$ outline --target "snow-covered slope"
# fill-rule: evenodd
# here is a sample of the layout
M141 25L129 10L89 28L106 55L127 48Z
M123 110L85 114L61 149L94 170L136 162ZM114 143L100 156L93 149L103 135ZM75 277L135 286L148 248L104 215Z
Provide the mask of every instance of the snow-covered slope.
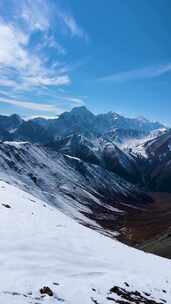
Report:
M168 130L156 138L146 143L145 147L147 155L148 155L148 159L150 162L150 176L151 188L157 191L167 192L171 192L170 184L171 178L171 131L169 130Z
M33 196L5 182L0 181L0 221L1 225L0 234L1 249L0 252L0 303L11 304L34 304L49 303L88 304L97 303L101 304L114 303L143 303L147 304L164 303L171 303L171 260L164 259L132 249L118 242L101 235L90 229L84 227L62 214L56 209L39 200ZM39 289L47 285L53 291L53 296L41 296Z
M117 145L124 151L128 151L134 154L139 155L140 155L145 158L149 158L148 157L147 149L149 144L150 146L153 141L155 141L154 142L164 135L168 131L164 128L156 130L150 132L148 135L141 138L136 138L128 139Z
M47 146L52 148L52 149L61 153L76 157L78 157L86 162L96 164L113 172L117 174L127 180L131 182L139 183L140 178L140 174L139 169L133 157L127 153L122 151L115 143L115 140L110 140L105 136L103 137L93 136L90 133L88 137L78 134L73 134L69 136L63 137L55 141L49 143Z
M14 183L24 190L25 190L55 206L67 214L86 224L93 225L100 229L99 224L103 226L104 221L110 219L112 230L115 230L115 222L118 216L124 211L129 208L139 208L143 207L149 203L151 199L136 187L103 168L99 166L87 163L77 158L61 154L41 146L25 142L5 142L0 144L0 178L7 181Z

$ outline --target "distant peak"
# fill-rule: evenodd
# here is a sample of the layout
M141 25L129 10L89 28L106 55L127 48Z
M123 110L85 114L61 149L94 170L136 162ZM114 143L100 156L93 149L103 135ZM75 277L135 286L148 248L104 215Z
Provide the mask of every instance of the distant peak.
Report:
M91 113L93 116L93 113L88 110L86 106L78 106L80 107L75 107L71 110L72 114L73 112L84 113Z
M144 122L148 122L150 121L146 118L142 116L138 116L137 119L138 120Z
M115 119L118 119L119 117L121 117L118 113L112 111L110 111L104 114L102 114L102 115L105 115L106 116L109 117L115 120ZM101 115L101 114L100 114Z
M19 118L21 117L17 114L15 113L10 116L13 118L21 119Z
M120 117L120 115L118 113L114 112L112 112L112 115L114 119L116 119Z
M70 116L70 117L74 116L78 116L82 118L84 118L88 117L93 119L96 116L84 106L79 106L81 107L74 107L71 111L62 113L60 116L60 118L66 117L67 115L67 117Z
M13 122L17 123L18 125L22 123L23 121L23 119L17 114L13 114L10 116L8 117L13 120Z

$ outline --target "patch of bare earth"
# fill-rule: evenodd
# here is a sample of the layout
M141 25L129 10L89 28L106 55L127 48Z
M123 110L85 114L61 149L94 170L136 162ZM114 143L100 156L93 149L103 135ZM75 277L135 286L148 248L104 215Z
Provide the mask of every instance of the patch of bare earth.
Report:
M171 194L165 193L151 193L150 195L153 197L154 201L153 203L149 205L146 209L142 210L132 210L132 212L128 212L124 217L120 219L119 230L120 234L119 236L119 240L130 245L144 250L150 252L166 257L171 258Z

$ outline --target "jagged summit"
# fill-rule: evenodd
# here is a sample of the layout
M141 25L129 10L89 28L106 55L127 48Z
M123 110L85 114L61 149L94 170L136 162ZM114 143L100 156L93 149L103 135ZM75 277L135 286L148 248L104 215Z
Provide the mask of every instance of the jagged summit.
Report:
M84 106L80 106L82 107L74 107L71 111L62 113L59 117L59 119L64 119L62 118L66 119L73 118L82 119L84 121L85 119L92 120L95 118L95 115Z
M76 112L74 113L81 114L90 114L94 116L94 114L90 111L88 110L86 106L80 106L76 107L72 108L73 109L69 112L73 113Z
M12 136L8 134L6 136L7 141L10 137L13 140L19 139L32 141L32 136L34 137L33 142L37 142L46 143L56 138L56 137L67 136L73 134L82 134L88 136L101 136L115 131L116 129L119 130L117 135L118 141L120 141L118 134L122 134L122 139L129 134L134 134L139 133L138 138L143 134L147 134L154 130L165 128L166 127L158 122L151 122L146 119L134 118L128 118L114 112L110 112L102 114L94 114L84 106L79 107L75 107L70 111L62 113L59 117L52 119L38 118L40 119L31 119L27 121L22 120L16 113L10 116L0 116L0 127L1 131L0 135L0 139L5 140L5 132L12 133ZM40 141L39 138L39 133L40 135Z

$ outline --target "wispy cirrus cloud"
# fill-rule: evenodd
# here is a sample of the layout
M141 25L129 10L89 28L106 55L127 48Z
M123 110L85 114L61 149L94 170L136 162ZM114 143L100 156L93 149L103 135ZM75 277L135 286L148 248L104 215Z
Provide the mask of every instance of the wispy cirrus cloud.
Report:
M48 99L50 103L43 103L39 101L38 102L34 102L26 100L23 97L22 93L20 94L9 94L5 91L7 90L0 89L0 104L7 104L26 109L34 111L43 112L48 112L46 113L52 115L57 115L68 109L70 109L77 106L81 106L85 104L85 102L86 96L77 96L61 95L49 92L46 88L43 94L41 97L42 91L37 91L36 94L36 100L40 100L44 99L44 100Z
M44 93L44 96L47 96L49 98L53 98L54 101L55 99L58 105L59 105L63 104L67 106L68 104L69 108L70 108L78 106L82 106L86 104L85 103L86 98L83 96L78 97L65 95L52 94L48 94Z
M38 91L43 94L45 88L54 90L71 84L71 72L81 64L67 63L67 49L60 43L60 37L67 33L67 40L74 36L86 41L88 36L77 22L73 15L59 6L57 2L42 0L22 0L24 1L11 0L11 9L8 15L4 19L5 11L5 6L0 2L0 40L1 44L0 53L0 89L7 90L9 98L3 99L2 102L21 107L34 110L40 110L40 106L45 111L52 112L56 110L56 106L50 105L46 106L40 102L36 108L36 103L27 102L23 100L12 99L13 93L17 93L21 92L23 96L27 96L27 93L31 91L34 93ZM59 96L52 96L53 101L71 102L71 104L84 103L80 98L70 97L63 98ZM52 97L50 92L48 98Z
M37 86L61 86L69 84L71 82L68 74L64 72L47 65L43 57L43 60L33 49L30 53L28 42L29 44L29 33L24 32L10 24L6 24L1 18L0 21L0 39L1 43L0 54L0 84L4 86L10 86L16 89L20 87L24 88L28 87Z
M171 72L171 63L167 63L169 64L162 64L148 67L137 69L125 71L108 75L98 78L97 80L101 82L122 83L134 80L148 79L153 78L159 77L169 72Z
M85 40L86 41L90 40L88 35L81 27L76 21L74 17L73 17L71 13L62 11L63 10L58 10L57 15L60 20L64 26L65 26L67 31L71 34L72 37L76 36L77 37Z
M60 112L58 108L55 106L50 104L46 104L34 102L22 100L18 100L5 98L0 98L0 103L4 103L12 105L23 108L31 110L36 110L44 112L56 113L56 114Z
M34 0L36 1L28 0L24 0L22 4L20 4L20 7L21 17L25 22L26 26L32 31L38 30L42 31L46 31L48 30L50 26L51 12L50 6L48 6L48 4L46 0L42 1L43 0Z
M27 23L29 27L33 30L47 31L51 28L54 27L54 23L61 22L62 26L62 27L58 29L63 32L64 29L68 33L73 37L77 37L83 39L88 39L88 35L84 29L80 26L73 15L70 11L69 9L65 9L60 6L57 0L54 5L53 1L41 0L25 0L23 5L21 7L21 12L22 10L21 16Z
M77 97L65 96L59 96L61 97L57 96L60 98L66 101L72 102L71 103L71 105L74 105L77 106L75 105L80 106L85 105L85 98L81 97Z

